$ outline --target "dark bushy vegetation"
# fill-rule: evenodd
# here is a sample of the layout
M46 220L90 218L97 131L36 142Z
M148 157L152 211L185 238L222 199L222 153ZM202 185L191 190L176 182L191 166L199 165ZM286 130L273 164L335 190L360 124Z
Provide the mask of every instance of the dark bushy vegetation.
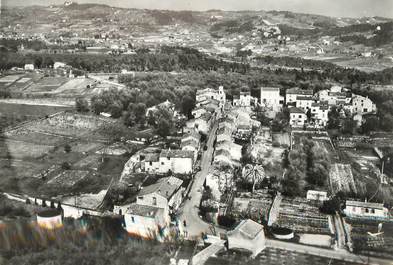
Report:
M304 139L298 147L289 152L284 152L283 157L284 165L287 169L285 177L282 181L283 194L289 196L301 196L306 189L313 189L316 187L324 187L328 178L331 161L328 153L316 145L312 140Z

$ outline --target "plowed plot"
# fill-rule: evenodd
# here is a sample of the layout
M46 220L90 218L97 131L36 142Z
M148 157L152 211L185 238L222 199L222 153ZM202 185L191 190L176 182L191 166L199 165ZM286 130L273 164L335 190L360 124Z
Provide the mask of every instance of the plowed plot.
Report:
M351 166L352 165L335 163L331 167L329 175L330 182L331 188L334 194L340 191L347 192L345 193L349 193L354 192L356 195L357 191L352 172Z
M9 139L5 139L5 143L8 149L6 152L8 151L14 159L27 158L37 158L42 156L47 153L54 148L54 146L46 145L35 144L30 142L18 141L13 140Z
M369 254L377 256L383 256L392 259L393 257L393 222L385 222L385 223L377 221L354 219L348 219L348 217L345 221L351 225L351 238L355 251L364 254ZM382 230L383 234L371 236L368 232L373 233L377 233L379 223L383 223Z
M42 132L51 134L74 137L79 136L90 133L95 130L107 123L107 121L98 117L82 115L70 113L61 113L50 118L29 123L26 128L32 131Z
M61 173L46 183L49 185L52 185L60 187L68 188L72 187L79 182L86 178L89 173L89 171L75 170L68 170Z
M15 140L29 142L37 144L40 144L44 143L51 146L59 145L65 142L67 139L63 137L42 133L26 130L18 130L18 134L17 135L13 135L8 139Z
M304 199L288 199L284 198L281 203L279 212L279 216L277 222L280 226L285 227L292 229L297 232L307 233L326 234L330 234L330 232L328 220L328 216L320 213L318 206L310 205L310 202Z
M8 168L8 172L13 176L11 177L24 178L29 178L38 174L47 167L45 166L47 165L43 164L34 162L24 161L12 159L9 163L7 160L0 160L0 167L2 170L1 172L5 174L7 173L3 170L7 168Z

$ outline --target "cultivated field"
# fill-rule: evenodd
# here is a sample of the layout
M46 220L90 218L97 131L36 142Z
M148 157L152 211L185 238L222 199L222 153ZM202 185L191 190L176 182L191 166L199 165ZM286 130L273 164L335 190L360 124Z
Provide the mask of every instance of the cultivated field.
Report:
M115 121L92 115L84 115L68 112L63 112L55 115L25 122L5 132L0 140L0 164L1 188L8 191L38 195L56 196L84 192L97 192L108 187L112 178L119 178L124 165L128 158L120 154L114 155L96 153L100 150L115 150L124 146L118 144L108 148L104 147L109 144L108 135L103 128ZM69 150L64 149L67 144Z
M332 192L335 194L340 191L347 193L352 193L356 194L358 192L357 191L354 179L352 172L351 166L352 165L335 163L336 164L332 164L329 174L329 180Z
M359 253L364 254L369 254L377 256L382 256L393 259L393 222L383 222L382 230L383 234L374 236L369 235L368 232L373 233L378 233L378 226L380 222L377 221L352 219L346 218L346 222L351 225L351 239L353 243L354 250Z
M284 197L281 203L278 217L277 224L282 227L286 227L292 229L296 232L300 233L323 234L329 235L331 232L329 228L328 216L321 213L318 206L310 204L310 202L305 199L300 198L292 199L287 199Z

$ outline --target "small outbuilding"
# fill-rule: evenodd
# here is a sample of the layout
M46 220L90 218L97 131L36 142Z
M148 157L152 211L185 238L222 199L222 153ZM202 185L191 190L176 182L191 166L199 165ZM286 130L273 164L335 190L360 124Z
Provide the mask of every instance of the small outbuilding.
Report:
M247 219L242 221L235 229L227 233L228 241L228 249L244 249L252 252L253 257L257 256L266 246L265 241L264 226L254 221L250 220L252 219Z

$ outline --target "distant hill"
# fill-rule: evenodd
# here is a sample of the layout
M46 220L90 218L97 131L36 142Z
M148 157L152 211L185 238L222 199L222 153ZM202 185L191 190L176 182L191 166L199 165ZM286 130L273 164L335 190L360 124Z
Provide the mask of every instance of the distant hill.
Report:
M135 9L119 8L101 4L78 4L74 3L68 6L60 5L48 7L39 6L31 7L3 7L1 25L2 29L19 24L20 28L29 29L32 33L36 30L41 32L69 30L70 25L76 31L92 30L101 31L106 31L110 30L140 33L159 30L166 26L175 26L181 29L182 27L201 33L209 32L215 36L221 37L233 34L248 34L265 31L272 27L278 27L284 35L305 35L322 34L338 36L356 32L372 31L377 24L390 22L393 20L379 17L365 18L337 18L311 14L304 14L285 11L233 11L211 10L202 12L196 11L181 11L159 10Z

